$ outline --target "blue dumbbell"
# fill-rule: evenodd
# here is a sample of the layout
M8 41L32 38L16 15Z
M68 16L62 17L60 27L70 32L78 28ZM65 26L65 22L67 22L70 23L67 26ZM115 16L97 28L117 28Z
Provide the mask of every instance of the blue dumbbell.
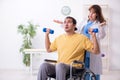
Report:
M50 29L49 33L52 34L54 34L54 30ZM43 28L43 32L46 32L47 28Z
M98 28L94 28L92 32L98 33Z

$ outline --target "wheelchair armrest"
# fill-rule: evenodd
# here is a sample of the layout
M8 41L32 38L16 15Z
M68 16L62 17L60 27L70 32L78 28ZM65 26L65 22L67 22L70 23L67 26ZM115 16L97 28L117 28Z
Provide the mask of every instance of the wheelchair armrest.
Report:
M82 64L84 66L85 65L84 62L78 61L79 60L75 60L74 59L73 64Z
M45 59L44 61L53 63L57 63L57 61L55 60Z
M79 60L75 60L71 63L70 68L70 79L72 79L72 75L73 67L74 64L81 64L82 66L81 70L82 68L83 70L85 65L84 62L78 61Z

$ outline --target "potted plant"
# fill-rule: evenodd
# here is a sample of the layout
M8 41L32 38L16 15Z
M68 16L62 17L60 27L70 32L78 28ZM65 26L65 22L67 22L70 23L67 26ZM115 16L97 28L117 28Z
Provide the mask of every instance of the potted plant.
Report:
M23 42L19 51L22 53L23 53L23 62L26 66L30 66L30 54L26 54L24 53L24 49L31 49L32 48L32 44L31 40L35 37L36 33L37 26L38 28L39 26L40 25L35 25L30 22L28 22L28 25L24 25L22 24L18 25L18 31L23 37Z

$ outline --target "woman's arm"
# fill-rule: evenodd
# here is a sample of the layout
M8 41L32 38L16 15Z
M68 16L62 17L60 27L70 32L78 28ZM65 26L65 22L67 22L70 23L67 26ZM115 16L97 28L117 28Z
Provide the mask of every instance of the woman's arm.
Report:
M59 20L54 20L52 21L59 24L63 24L63 22Z
M98 28L99 28L98 38L101 39L103 39L106 35L105 27L106 28L107 27L106 24L107 26L106 22L102 22L104 23L100 23Z

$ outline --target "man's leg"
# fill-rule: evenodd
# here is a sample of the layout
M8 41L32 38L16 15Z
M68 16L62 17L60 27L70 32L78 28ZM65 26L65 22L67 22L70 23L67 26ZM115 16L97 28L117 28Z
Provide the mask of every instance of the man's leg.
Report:
M69 72L70 66L63 63L59 63L57 64L56 65L56 80L66 80L66 75L70 73Z
M37 80L47 80L48 76L46 75L51 74L55 74L55 65L47 63L42 63L44 64L40 64L42 65L40 66L37 78Z

